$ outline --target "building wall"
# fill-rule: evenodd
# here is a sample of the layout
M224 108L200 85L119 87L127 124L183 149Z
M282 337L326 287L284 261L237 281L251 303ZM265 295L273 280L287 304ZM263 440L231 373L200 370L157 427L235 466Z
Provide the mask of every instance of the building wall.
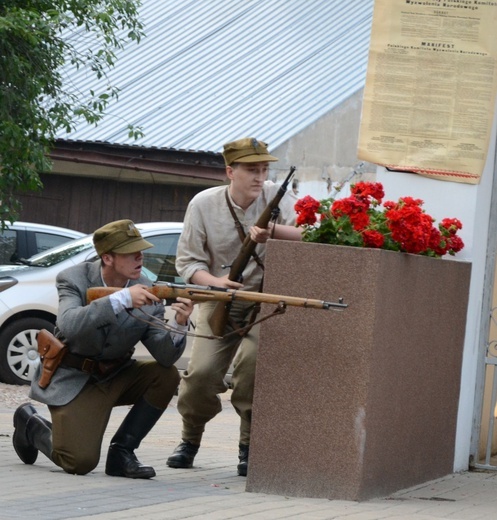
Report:
M310 195L317 199L321 199L330 196L337 184L346 180L355 169L359 173L353 177L351 181L366 180L375 180L376 165L368 163L362 164L357 155L359 129L362 106L362 90L360 90L335 109L330 112L277 148L272 149L269 142L269 149L280 159L273 167L278 173L279 181L291 165L296 165L297 169L295 178L299 181L299 191L298 196Z
M195 194L202 190L206 186L187 186L147 184L123 182L113 180L53 174L42 174L41 178L45 188L40 192L32 192L19 196L22 204L21 220L66 227L89 233L106 223L118 219L129 218L135 222L164 221L182 222L188 203Z

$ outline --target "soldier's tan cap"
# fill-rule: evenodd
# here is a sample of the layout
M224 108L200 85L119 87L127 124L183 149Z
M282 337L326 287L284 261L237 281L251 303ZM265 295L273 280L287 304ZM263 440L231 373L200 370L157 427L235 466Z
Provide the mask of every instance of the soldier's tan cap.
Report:
M269 154L267 144L252 137L242 138L242 139L227 143L224 146L223 156L226 164L228 166L236 162L248 163L255 162L273 162L279 159Z
M93 235L93 243L99 256L110 252L122 254L135 253L153 247L153 245L142 237L139 231L131 220L127 219L123 219L109 223L96 230Z

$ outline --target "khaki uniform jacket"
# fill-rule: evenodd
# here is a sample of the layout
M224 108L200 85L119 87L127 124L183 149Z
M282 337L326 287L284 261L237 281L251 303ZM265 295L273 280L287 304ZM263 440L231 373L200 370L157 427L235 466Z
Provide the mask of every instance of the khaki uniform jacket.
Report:
M227 185L206 189L196 195L190 202L185 216L183 230L178 245L176 264L177 271L186 283L190 283L192 275L199 270L205 270L217 277L221 277L229 273L229 269L223 269L222 265L230 266L240 251L242 244L226 200ZM230 199L235 212L246 233L251 226L255 224L261 214L276 194L280 186L267 180L261 194L245 212ZM294 225L296 216L294 206L297 199L292 192L287 191L279 205L280 213L276 223ZM252 258L246 268L243 275L244 291L259 291L263 271ZM263 260L265 255L265 244L257 244L256 254Z
M59 306L56 335L66 343L71 353L97 360L109 360L121 358L133 349L140 340L155 359L161 364L167 367L173 365L183 353L186 343L185 336L175 347L168 331L155 327L151 327L142 321L135 319L124 310L115 315L109 297L98 298L86 306L86 292L88 288L103 286L100 270L101 260L93 262L86 262L69 268L58 274L56 282L59 295ZM61 365L55 373L49 386L45 389L39 388L38 382L41 366L36 373L31 386L30 397L45 404L58 406L66 404L77 396L91 376L75 368L66 367ZM142 307L144 311L159 318L164 318L164 306L159 304ZM130 281L130 285L138 284L151 285L150 280L143 276L136 280ZM131 311L141 318L147 318L138 310Z

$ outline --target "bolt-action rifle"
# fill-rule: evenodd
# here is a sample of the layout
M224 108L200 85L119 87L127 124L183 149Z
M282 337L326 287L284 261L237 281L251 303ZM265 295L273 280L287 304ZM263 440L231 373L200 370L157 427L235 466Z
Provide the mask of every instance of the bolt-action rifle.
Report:
M282 303L288 306L294 306L308 308L329 310L334 308L341 309L348 308L347 304L343 303L343 299L339 297L338 302L330 302L321 300L259 292L246 291L212 286L205 286L190 284L183 284L159 282L152 286L147 288L148 291L159 298L165 300L173 300L179 297L187 298L197 302L214 301L230 302L235 301L276 304ZM87 303L109 295L122 289L117 287L92 287L87 290Z
M347 307L342 298L338 298L338 302L331 302L314 299L271 294L269 293L255 292L209 286L203 286L190 284L158 283L146 289L151 293L161 299L168 300L173 300L179 297L187 298L199 302L211 301L228 302L238 301L275 304L284 309L287 306L294 306L307 308L328 310L333 309L343 309ZM86 295L88 304L95 300L109 295L122 289L114 287L93 287L88 289ZM216 336L223 336L217 334L213 331Z
M232 281L243 282L243 272L254 253L257 243L251 239L250 235L247 234L238 255L231 264L228 279ZM278 206L286 191L296 169L296 166L291 166L290 171L283 183L282 183L275 196L269 203L257 220L255 226L266 229L271 219L276 216L279 210ZM214 334L221 336L224 334L229 318L230 304L220 301L214 309L209 319L209 324Z

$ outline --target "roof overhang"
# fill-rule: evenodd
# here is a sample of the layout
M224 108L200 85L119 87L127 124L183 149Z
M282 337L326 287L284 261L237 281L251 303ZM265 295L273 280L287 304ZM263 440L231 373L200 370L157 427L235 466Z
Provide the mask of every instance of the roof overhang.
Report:
M223 184L226 180L226 172L223 158L221 153L184 150L151 148L92 142L57 140L55 146L49 155L53 163L52 172L57 174L110 179L125 182L164 184L213 186Z

